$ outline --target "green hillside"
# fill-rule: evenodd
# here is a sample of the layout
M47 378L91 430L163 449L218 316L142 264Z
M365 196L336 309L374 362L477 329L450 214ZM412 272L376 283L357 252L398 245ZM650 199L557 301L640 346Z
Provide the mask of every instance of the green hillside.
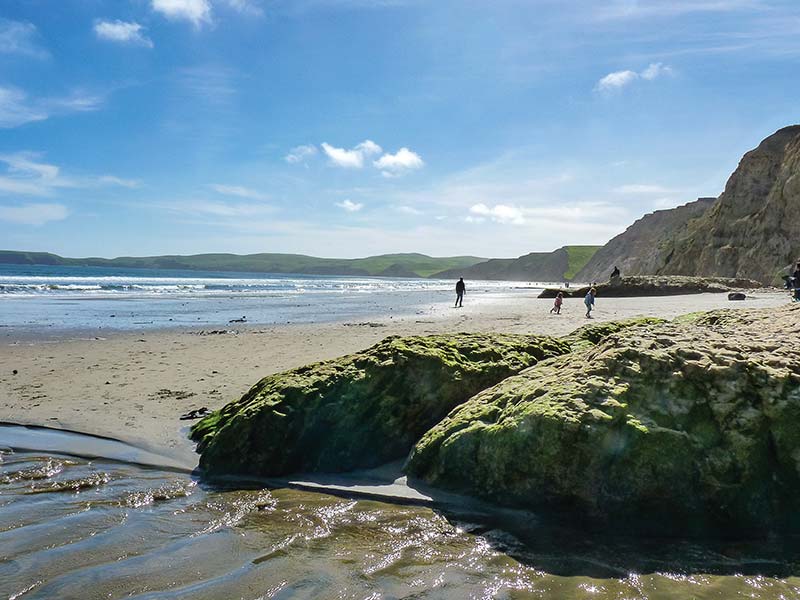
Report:
M564 280L572 280L574 277L588 262L602 246L565 246L568 256L568 264L567 269L564 273Z
M574 276L589 260L600 247L596 246L565 246L552 252L536 252L527 254L514 259L492 259L464 268L456 268L437 273L435 277L446 278L461 277L480 280L541 281L557 282L571 280Z
M442 270L464 268L487 260L482 258L469 256L447 257L432 257L421 254L391 254L355 259L331 259L292 254L265 253L246 255L227 254L171 255L143 257L121 257L110 259L94 257L80 258L68 258L49 253L35 252L0 251L0 264L11 264L112 267L251 272L268 273L375 276L427 277Z

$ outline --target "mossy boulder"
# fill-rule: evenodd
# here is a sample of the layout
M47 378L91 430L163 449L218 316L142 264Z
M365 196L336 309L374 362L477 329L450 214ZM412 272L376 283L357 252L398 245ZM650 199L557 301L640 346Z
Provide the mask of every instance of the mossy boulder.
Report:
M405 467L409 474L437 486L524 508L562 510L615 528L672 534L715 532L738 535L757 535L772 531L800 531L800 306L773 309L715 311L689 319L624 328L594 345L539 363L464 402L424 435L413 450Z
M241 475L274 476L303 471L336 472L376 466L389 461L406 457L413 444L452 409L478 392L544 359L569 352L570 346L566 341L541 336L467 333L421 337L390 337L363 352L265 377L239 400L231 403L196 424L191 434L201 452L200 467L209 475L236 474Z

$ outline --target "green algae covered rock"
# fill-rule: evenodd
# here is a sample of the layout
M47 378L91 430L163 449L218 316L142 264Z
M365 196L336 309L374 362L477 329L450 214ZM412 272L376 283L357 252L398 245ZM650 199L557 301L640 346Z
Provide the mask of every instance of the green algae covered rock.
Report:
M566 341L530 335L476 334L452 334L424 337L390 337L363 352L265 377L239 400L231 403L196 424L192 430L192 438L197 441L201 468L209 475L236 474L242 475L273 476L302 471L335 472L376 466L395 459L404 458L417 440L452 409L478 392L543 359L568 352L570 347Z
M778 309L720 310L673 322L645 324L620 330L594 345L540 363L480 393L458 407L423 436L413 450L405 467L408 473L442 488L461 491L508 505L568 512L615 528L675 534L714 532L736 535L757 535L772 531L800 531L800 305Z

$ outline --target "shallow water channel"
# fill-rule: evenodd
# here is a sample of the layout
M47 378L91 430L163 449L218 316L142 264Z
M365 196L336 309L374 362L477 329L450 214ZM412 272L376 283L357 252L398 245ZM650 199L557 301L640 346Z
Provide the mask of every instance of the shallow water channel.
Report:
M655 540L644 542L585 535L581 532L546 526L533 517L501 512L496 520L444 513L427 507L402 505L289 489L226 490L206 486L188 472L145 452L114 442L95 444L96 439L74 439L60 450L47 431L0 427L0 522L0 598L190 598L194 599L329 598L333 599L396 598L753 598L776 599L800 598L800 551L794 541L704 543ZM103 448L104 458L85 458Z

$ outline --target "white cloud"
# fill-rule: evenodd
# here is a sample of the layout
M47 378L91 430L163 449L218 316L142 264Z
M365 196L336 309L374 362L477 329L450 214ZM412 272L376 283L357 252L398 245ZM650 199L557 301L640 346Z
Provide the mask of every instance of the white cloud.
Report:
M0 128L9 128L16 127L31 122L39 121L47 119L49 115L43 108L31 105L25 92L16 88L10 87L0 87Z
M660 63L652 63L639 74L644 80L653 80L663 75L669 75L673 73L672 68L659 62Z
M659 62L650 64L645 69L638 73L631 70L625 70L613 72L608 74L599 80L595 89L601 92L609 92L623 88L640 79L651 81L665 75L670 75L674 73L672 68Z
M258 200L266 200L270 197L268 195L253 189L237 185L211 184L209 187L220 194L225 195L251 199Z
M633 82L639 77L636 72L629 70L623 70L610 73L599 80L597 84L597 89L601 91L608 91L621 88Z
M411 215L420 215L424 213L422 211L413 207L405 205L395 206L395 210L404 214Z
M104 175L97 178L97 182L101 184L115 185L121 187L132 189L140 187L142 183L138 180L121 178L111 175Z
M473 219L477 218L488 218L498 223L520 225L525 224L525 219L523 209L516 207L502 204L498 204L490 207L482 203L473 205L470 209L470 215Z
M336 206L348 212L357 212L361 210L364 206L363 204L353 202L349 199L345 199L345 200L336 204Z
M140 45L152 48L154 43L144 35L142 26L135 22L126 22L118 20L111 21L97 20L94 25L94 32L98 38L109 41L126 44Z
M204 24L210 24L212 21L211 3L207 0L151 0L151 5L153 10L160 13L168 19L173 20L183 20L191 22L197 29Z
M30 152L19 152L10 154L0 154L0 162L6 166L6 173L0 176L0 195L9 194L17 195L48 196L52 195L57 188L88 188L102 186L137 187L140 182L108 175L76 178L63 176L58 166L42 162L39 154Z
M46 120L52 116L77 112L87 112L97 110L104 104L105 96L81 91L74 91L67 96L35 99L19 88L7 86L0 86L0 128L12 128L33 122Z
M302 145L292 148L284 158L285 161L291 164L295 164L305 162L305 160L317 154L317 148L313 145Z
M333 164L345 168L363 168L365 159L375 155L380 154L382 150L380 146L370 140L366 140L349 150L335 147L323 142L322 147L323 150Z
M381 170L383 175L389 177L393 177L401 175L411 170L421 169L425 163L419 155L405 147L403 147L394 154L387 153L382 156L373 163L375 167Z
M663 18L678 17L698 12L719 13L739 11L758 8L764 6L757 0L633 0L614 0L604 3L597 3L598 9L593 16L601 20L649 18Z
M35 58L43 59L49 56L48 52L38 46L35 39L37 36L37 28L31 23L0 19L0 53L7 54L13 54Z
M43 105L52 113L89 112L99 110L104 104L106 99L105 95L92 93L81 90L75 90L67 96L50 98L43 101Z
M60 204L37 203L9 206L0 206L0 220L18 224L31 225L39 226L52 221L57 221L65 219L69 214L68 208Z
M264 9L254 0L222 0L227 6L245 16L260 17L264 15Z

